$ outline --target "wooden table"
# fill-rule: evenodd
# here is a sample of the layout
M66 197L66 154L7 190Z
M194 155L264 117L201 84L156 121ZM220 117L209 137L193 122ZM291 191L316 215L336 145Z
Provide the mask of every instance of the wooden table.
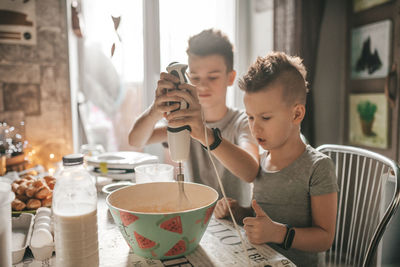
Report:
M130 250L106 206L104 193L99 193L98 198L98 216L99 246L100 266L136 266L134 267L149 266L155 267L162 266L180 266L184 267L197 266L203 267L216 266L248 266L248 262L236 231L235 231L231 222L226 220L217 220L212 217L208 227L197 249L192 253L186 256L177 259L161 261L157 260L146 259L136 255ZM268 246L256 246L248 244L246 246L252 266L296 266L286 258ZM55 254L49 259L42 261L36 261L27 253L24 258L24 260L16 265L18 267L55 266Z

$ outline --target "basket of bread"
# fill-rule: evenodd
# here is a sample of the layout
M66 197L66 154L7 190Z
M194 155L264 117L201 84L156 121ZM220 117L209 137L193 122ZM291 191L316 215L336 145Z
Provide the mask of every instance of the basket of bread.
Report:
M12 203L12 210L17 212L22 211L33 211L41 207L51 207L52 199L52 193L55 183L55 178L51 176L45 176L41 178L36 178L32 176L28 175L20 179L15 180L12 184L12 191L14 192L16 197Z

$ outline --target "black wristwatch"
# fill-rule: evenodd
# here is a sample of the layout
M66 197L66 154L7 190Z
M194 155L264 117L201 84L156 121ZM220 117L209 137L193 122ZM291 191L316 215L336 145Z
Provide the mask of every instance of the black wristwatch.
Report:
M280 245L283 249L287 250L291 248L295 235L295 229L290 226L286 224L285 225L287 229L286 235L285 235L283 243Z
M215 149L219 146L222 141L222 137L221 132L219 129L220 128L212 128L214 138L214 142L213 143L209 145L211 151ZM202 144L201 144L204 149L207 150L207 147Z

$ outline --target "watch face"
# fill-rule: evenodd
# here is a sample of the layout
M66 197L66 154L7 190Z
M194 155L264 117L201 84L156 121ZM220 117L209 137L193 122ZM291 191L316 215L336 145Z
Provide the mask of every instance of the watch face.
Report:
M290 249L292 245L292 243L294 239L295 233L295 229L286 224L285 225L287 229L286 235L285 235L283 243L281 245L282 248L286 250Z

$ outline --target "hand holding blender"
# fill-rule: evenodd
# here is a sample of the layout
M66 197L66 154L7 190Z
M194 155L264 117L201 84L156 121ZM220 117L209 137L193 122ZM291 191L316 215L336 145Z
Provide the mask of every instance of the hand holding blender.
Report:
M190 207L189 199L187 197L184 191L184 175L182 169L182 162L187 161L189 157L190 141L190 127L187 125L177 128L167 127L168 142L171 159L179 164L178 169L177 180L179 184L179 201L181 206L186 207ZM186 64L182 64L175 62L173 62L167 66L167 72L172 74L179 78L180 81L179 84L187 83L187 79L185 73L188 66ZM179 103L179 107L171 112L182 109L186 109L190 107L187 102L182 99ZM172 102L169 104L173 104L177 102ZM179 90L177 87L175 90Z

